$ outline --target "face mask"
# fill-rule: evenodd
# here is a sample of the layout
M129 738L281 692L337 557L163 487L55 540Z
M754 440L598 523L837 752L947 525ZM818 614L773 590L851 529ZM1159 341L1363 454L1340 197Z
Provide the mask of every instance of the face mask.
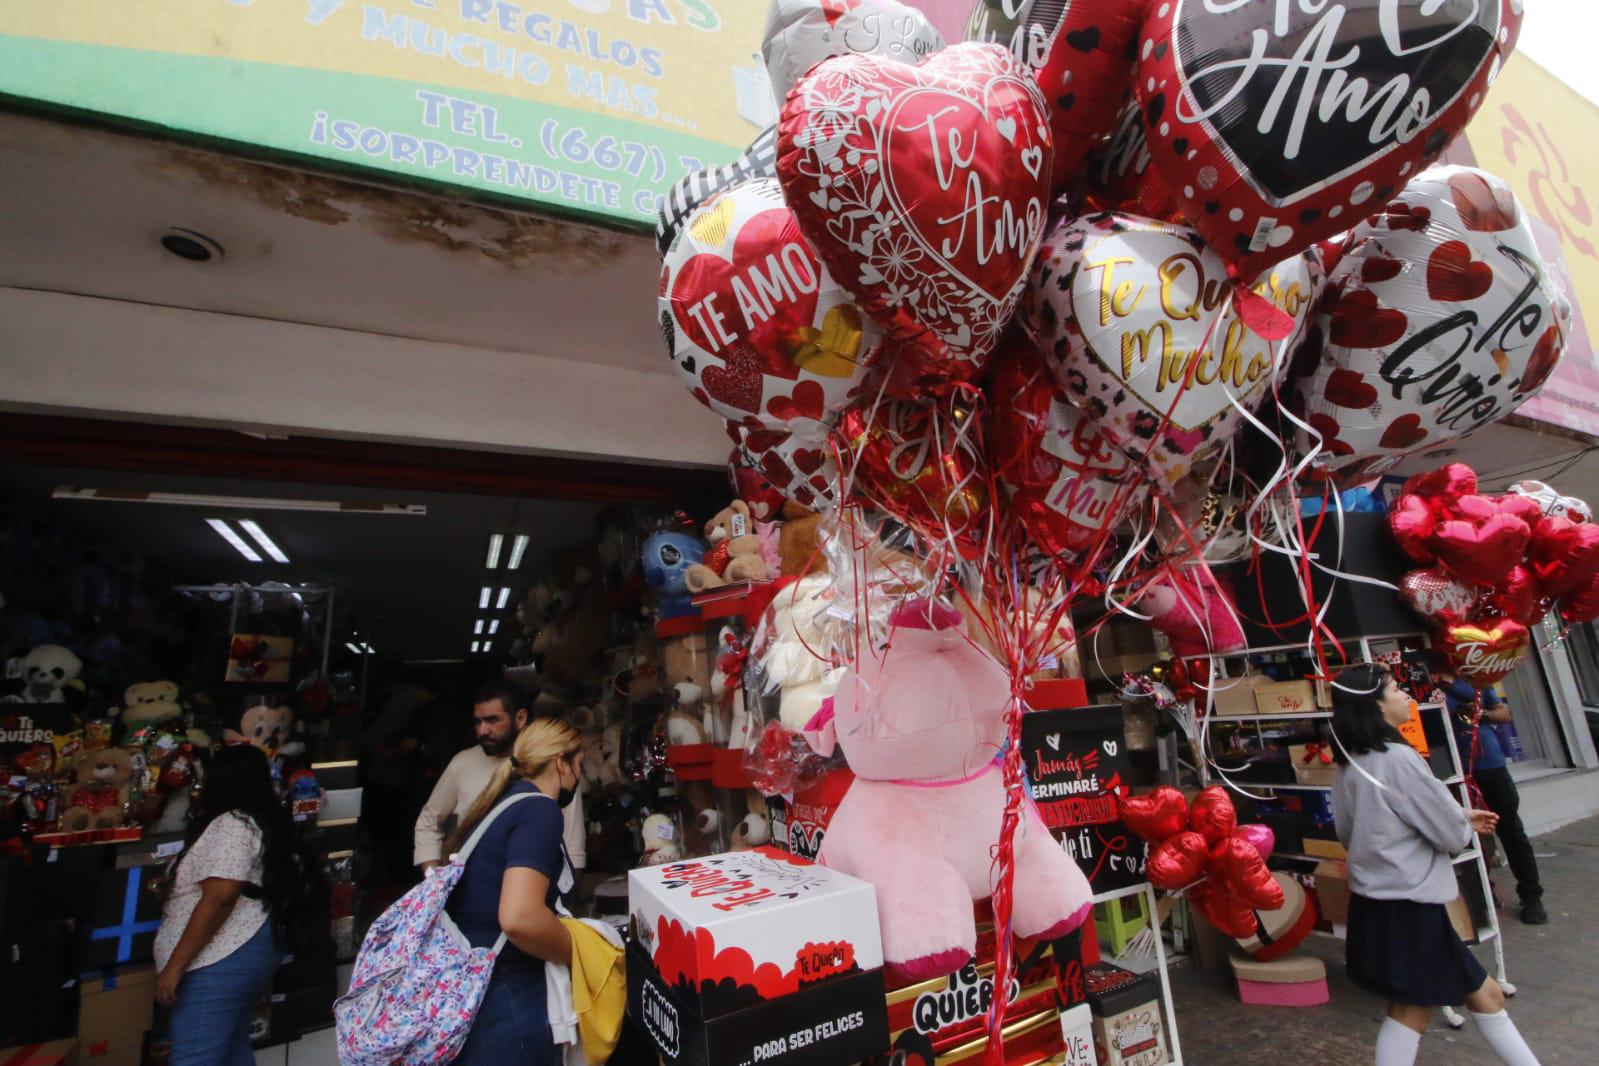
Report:
M564 809L570 805L575 798L577 789L571 787L564 787L560 789L556 798L559 806Z

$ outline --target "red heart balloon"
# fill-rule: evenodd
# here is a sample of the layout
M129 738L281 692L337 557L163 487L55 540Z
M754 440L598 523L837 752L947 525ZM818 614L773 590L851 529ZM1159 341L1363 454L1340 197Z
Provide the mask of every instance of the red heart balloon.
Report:
M1233 835L1213 845L1206 868L1207 880L1219 890L1256 910L1275 910L1285 905L1283 892L1257 851L1247 839Z
M1462 463L1452 463L1411 477L1402 485L1401 494L1421 497L1434 507L1451 505L1462 496L1476 494L1478 487L1477 476L1472 468Z
M1450 663L1454 673L1477 689L1489 688L1515 669L1526 650L1527 628L1511 619L1499 619L1491 623L1466 622L1447 626L1441 631L1437 644Z
M1254 909L1230 896L1205 881L1189 889L1188 896L1191 903L1222 933L1234 939L1245 939L1255 936L1258 930L1256 914Z
M1146 866L1146 874L1151 884L1168 891L1174 891L1192 883L1200 877L1209 858L1209 850L1205 838L1197 832L1184 831L1162 842L1150 852Z
M841 56L819 63L789 92L778 131L778 174L800 226L832 272L894 337L947 350L956 358L977 364L997 343L1021 295L1027 271L1042 239L1048 204L1052 151L1046 104L1031 79L1003 47L966 42L938 51L917 67L866 54Z
M1560 601L1560 615L1562 622L1569 626L1599 619L1599 575L1597 575L1584 586L1568 594Z
M1155 165L1206 242L1234 263L1238 276L1251 280L1278 259L1347 229L1354 214L1368 210L1437 157L1483 102L1490 81L1509 56L1520 28L1522 0L1491 0L1469 5L1385 4L1381 18L1347 4L1154 3L1142 30L1135 84ZM1353 84L1389 98L1383 108L1348 106ZM1319 76L1314 55L1339 64L1339 77Z
M1488 498L1495 503L1500 513L1512 514L1526 522L1529 528L1535 532L1545 516L1540 502L1528 496L1513 493Z
M1545 607L1541 605L1538 586L1533 574L1523 566L1517 566L1500 582L1486 592L1481 600L1481 610L1491 616L1503 616L1527 626L1533 625L1543 615ZM1446 623L1467 620L1463 616L1454 618L1438 617L1435 621Z
M1099 0L1095 3L1009 2L1002 4L977 2L965 33L965 40L1000 44L1010 48L1018 63L1031 71L1048 104L1055 151L1051 195L1059 195L1076 179L1084 159L1110 134L1117 121L1117 107L1126 92L1134 61L1131 45L1147 10L1148 0Z
M1575 523L1566 518L1554 517L1543 520L1534 536L1528 554L1530 567L1543 595L1557 599L1582 586L1599 571L1599 525L1592 523Z
M1150 794L1122 799L1120 803L1120 818L1130 831L1148 842L1158 844L1185 830L1189 821L1189 805L1184 793L1170 786L1159 786Z
M1434 568L1413 570L1402 577L1399 584L1401 599L1414 611L1436 625L1462 621L1470 617L1477 602L1478 589L1455 578L1441 567Z
M1401 548L1411 559L1423 563L1431 563L1436 559L1429 542L1437 530L1438 516L1427 500L1419 495L1401 495L1388 517L1390 529Z
M988 391L991 415L987 445L995 475L1032 540L1046 556L1084 552L1105 529L1117 524L1121 512L1111 510L1119 494L1124 509L1142 493L1121 493L1121 482L1127 475L1129 460L1079 408L1067 403L1040 355L1027 342L1015 342L998 357Z
M1441 523L1430 543L1439 561L1455 576L1481 586L1492 586L1501 582L1521 560L1533 535L1525 522L1511 515L1496 515L1479 525L1467 520L1451 520Z
M989 503L980 459L969 431L971 419L957 422L947 405L939 407L889 400L870 412L855 407L842 414L836 432L842 458L850 465L855 493L937 543L953 535L956 548L968 559L977 554Z
M1200 833L1212 844L1225 840L1232 835L1237 825L1237 813L1232 801L1226 790L1220 786L1210 786L1201 790L1190 803L1190 829Z
M1119 212L1179 224L1183 218L1174 198L1150 165L1150 158L1142 123L1142 110L1133 99L1123 110L1115 133L1099 153L1089 160L1083 173L1080 195L1085 210Z

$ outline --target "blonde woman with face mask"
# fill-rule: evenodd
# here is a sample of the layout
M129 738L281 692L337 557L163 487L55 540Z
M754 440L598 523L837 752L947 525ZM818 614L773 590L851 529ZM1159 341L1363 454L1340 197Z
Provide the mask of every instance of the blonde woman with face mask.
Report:
M463 819L448 847L453 854L495 807L524 795L491 824L471 856L446 908L472 946L492 946L503 931L509 941L496 959L492 977L466 1042L455 1062L468 1065L514 1063L541 1066L562 1062L548 1022L545 962L571 965L571 938L555 912L560 893L570 888L572 874L564 853L562 809L571 802L581 781L582 752L577 732L560 719L538 719L520 732L507 759Z

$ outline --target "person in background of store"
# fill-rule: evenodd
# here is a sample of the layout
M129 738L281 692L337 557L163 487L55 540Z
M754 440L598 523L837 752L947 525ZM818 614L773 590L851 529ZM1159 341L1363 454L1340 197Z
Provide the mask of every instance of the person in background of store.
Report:
M432 681L403 680L393 684L376 718L364 732L361 745L362 805L359 819L377 868L376 879L397 895L415 878L410 861L410 831L415 815L417 769L421 744L421 724L439 698L439 685Z
M1480 790L1485 806L1499 817L1496 832L1516 881L1523 923L1537 925L1548 923L1535 853L1519 815L1519 792L1510 771L1496 730L1490 726L1511 722L1511 710L1492 688L1481 691L1483 712L1479 727L1474 728L1476 692L1469 683L1455 675L1441 655L1433 662L1433 672L1443 689L1447 707L1453 721L1462 762Z
M535 717L530 709L534 699L525 690L507 681L495 680L483 684L475 694L473 714L477 744L456 754L442 774L415 822L413 862L425 871L439 864L444 858L445 823L452 817L459 823L510 754L518 736ZM572 868L579 871L586 865L586 830L581 793L563 811L565 845Z
M581 780L582 749L578 732L559 718L540 718L515 735L515 742L450 839L451 851L458 850L475 828L497 806L520 794L528 795L492 823L470 857L446 907L461 932L474 947L492 947L503 931L508 941L496 959L491 979L466 1041L455 1061L458 1066L501 1066L511 1062L527 1066L554 1066L562 1061L548 1023L546 961L571 966L572 939L556 913L560 893L569 891L574 876L564 856L562 810L571 804Z
M171 1066L254 1066L248 1031L256 1000L267 985L304 918L308 878L295 843L293 823L273 788L267 756L252 745L224 747L208 760L198 816L191 824L188 842L169 878L169 889L155 943L156 1000L171 1009Z
M1347 928L1346 969L1354 983L1390 1002L1375 1044L1376 1066L1408 1066L1414 1062L1422 1035L1436 1009L1464 1002L1493 1050L1510 1066L1537 1066L1537 1061L1505 1010L1505 995L1457 935L1446 908L1460 894L1451 858L1470 846L1474 833L1490 831L1498 818L1489 811L1466 811L1397 730L1410 716L1410 700L1384 665L1362 664L1343 670L1334 681L1332 723L1338 768L1332 795L1336 832L1348 852L1347 868L1351 895Z

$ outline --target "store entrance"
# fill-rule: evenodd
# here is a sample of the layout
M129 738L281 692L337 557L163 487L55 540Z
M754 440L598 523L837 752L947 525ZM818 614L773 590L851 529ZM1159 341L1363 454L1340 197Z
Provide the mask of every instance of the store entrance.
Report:
M3 873L8 908L6 937L53 967L23 982L38 994L6 1004L3 1045L82 1035L89 973L114 978L94 994L143 998L122 1016L145 1019L110 1037L138 1046L161 1027L147 978L162 910L159 883L203 794L206 750L246 742L267 751L278 790L323 864L325 933L280 972L256 1019L257 1043L278 1043L330 1025L332 1001L369 918L417 880L414 829L421 809L450 759L472 744L472 698L484 682L510 677L524 686L539 711L569 715L595 707L629 662L643 604L638 535L675 506L698 508L726 492L722 475L331 441L269 440L233 433L30 420L34 433L0 433L0 543L0 636L4 835L16 848ZM79 780L80 763L97 751L127 763L110 787Z

